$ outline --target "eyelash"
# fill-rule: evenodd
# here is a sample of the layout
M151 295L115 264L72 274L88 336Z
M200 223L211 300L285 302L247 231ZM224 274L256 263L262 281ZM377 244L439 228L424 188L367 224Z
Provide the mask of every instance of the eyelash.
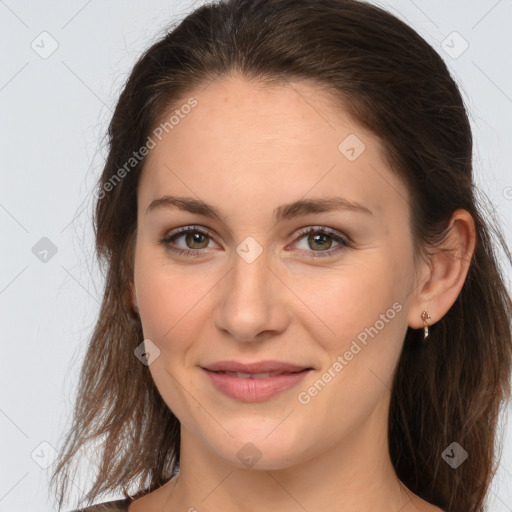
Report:
M310 254L309 258L330 257L339 252L351 246L351 242L348 238L340 236L337 232L328 228L312 226L299 231L297 241L312 233L318 233L329 236L332 239L340 244L337 248L326 251L305 251ZM199 233L211 239L212 239L208 232L197 226L187 226L179 229L175 232L160 239L159 243L163 245L166 249L170 250L180 255L186 256L197 257L201 256L204 249L196 249L196 250L177 248L169 244L187 232Z

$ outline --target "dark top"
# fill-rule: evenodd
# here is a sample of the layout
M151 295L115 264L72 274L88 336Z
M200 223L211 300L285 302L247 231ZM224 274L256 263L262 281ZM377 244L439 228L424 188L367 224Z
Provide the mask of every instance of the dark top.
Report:
M129 506L133 500L129 498L106 502L98 504L83 509L72 511L75 512L126 512Z

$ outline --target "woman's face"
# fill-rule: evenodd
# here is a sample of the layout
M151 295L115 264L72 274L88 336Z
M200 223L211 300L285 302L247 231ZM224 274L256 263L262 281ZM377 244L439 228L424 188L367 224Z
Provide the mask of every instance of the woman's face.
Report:
M347 450L363 435L381 445L387 437L387 414L392 378L410 318L408 312L417 289L406 188L385 164L378 140L334 107L324 92L305 82L269 88L237 76L212 83L205 89L194 91L165 117L164 122L178 109L168 127L152 132L155 145L150 151L138 187L138 214L133 299L139 309L150 360L149 369L161 395L182 424L182 439L192 439L204 452L240 467L256 464L263 469L284 468L344 445ZM236 376L207 370L226 361L248 364L277 360L278 366L249 367L245 373L276 371L267 376ZM279 363L291 364L306 371L293 374ZM183 199L181 203L161 199L167 196ZM176 234L177 230L188 227L192 231ZM323 200L324 207L312 204Z

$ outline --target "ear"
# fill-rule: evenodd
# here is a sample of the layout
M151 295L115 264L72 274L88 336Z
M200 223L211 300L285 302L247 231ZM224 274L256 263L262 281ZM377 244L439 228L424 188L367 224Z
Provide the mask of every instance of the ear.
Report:
M125 289L125 298L128 302L129 306L137 315L139 311L134 281L135 279L134 267L135 261L135 254L137 234L137 230L136 226L134 230L129 236L126 249L129 259L126 266L125 265L126 278L129 283L129 289Z
M453 213L446 237L441 246L435 250L434 254L429 257L429 262L424 264L421 270L423 278L415 297L411 304L408 314L408 325L414 329L423 328L424 324L420 314L427 309L431 319L427 321L430 326L438 321L447 313L458 297L465 281L474 251L476 243L476 235L473 217L466 210L458 209Z
M139 312L137 299L135 289L134 283L132 280L130 283L130 298L132 307L134 311L138 313Z

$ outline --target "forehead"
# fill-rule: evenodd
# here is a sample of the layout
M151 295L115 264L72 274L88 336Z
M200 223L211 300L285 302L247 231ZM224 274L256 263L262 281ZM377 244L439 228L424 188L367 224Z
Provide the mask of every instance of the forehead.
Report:
M236 198L243 197L247 206L258 209L271 202L277 205L309 195L315 196L338 193L354 201L372 204L378 214L391 200L406 199L405 187L386 165L380 139L353 121L343 110L340 103L324 89L310 82L291 82L270 86L235 76L215 81L184 96L161 118L163 124L173 116L174 123L169 123L147 158L139 186L141 202L146 205L161 193L196 196L208 202L229 204ZM193 108L183 107L194 104Z

